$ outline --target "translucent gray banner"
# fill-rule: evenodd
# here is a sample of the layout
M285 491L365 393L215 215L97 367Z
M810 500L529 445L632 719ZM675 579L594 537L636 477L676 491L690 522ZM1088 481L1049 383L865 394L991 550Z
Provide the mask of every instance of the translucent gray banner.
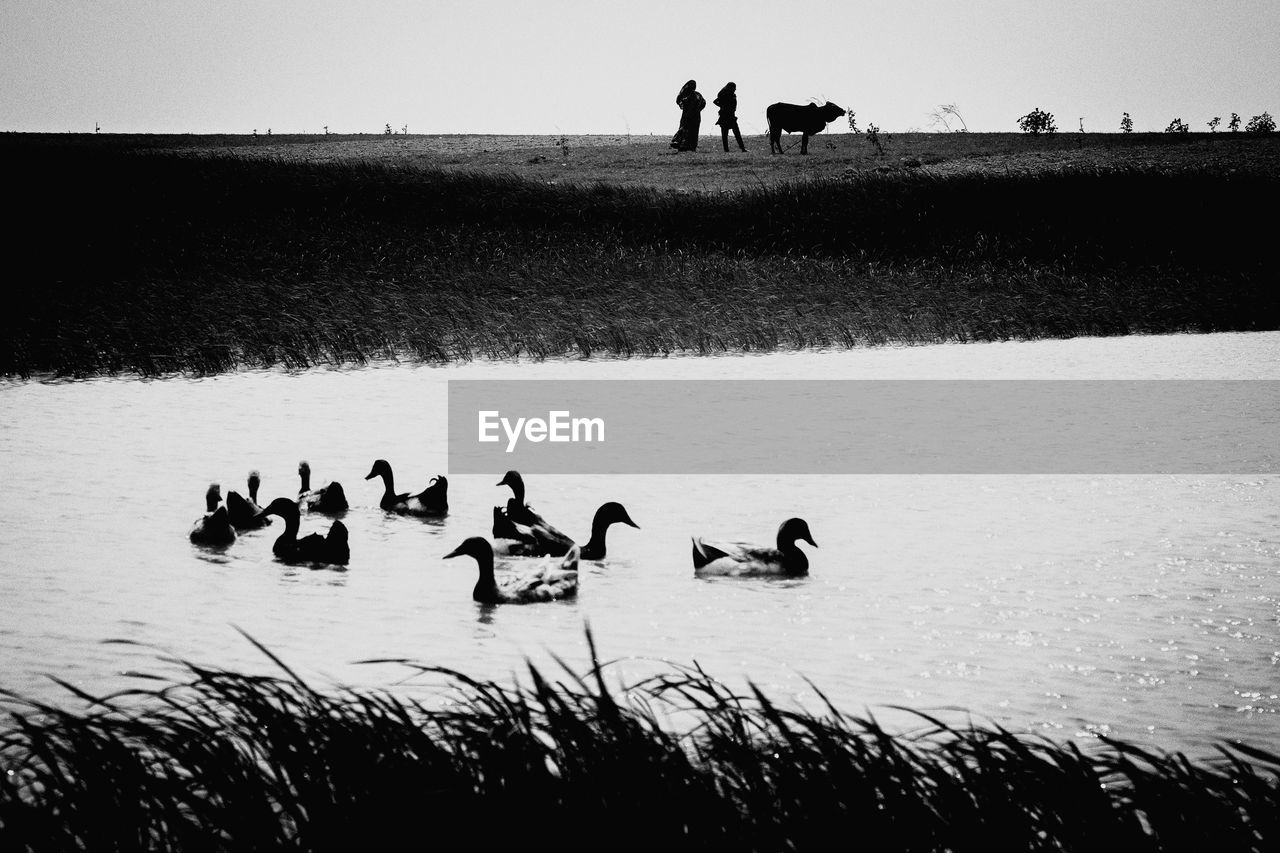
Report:
M1269 474L1280 470L1280 380L835 381L703 380L550 381L449 380L449 471L454 474L497 473L510 469L544 474L938 474Z

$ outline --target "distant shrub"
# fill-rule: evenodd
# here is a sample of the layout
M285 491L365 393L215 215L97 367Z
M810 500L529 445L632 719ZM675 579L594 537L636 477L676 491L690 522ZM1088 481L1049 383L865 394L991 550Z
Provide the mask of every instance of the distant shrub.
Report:
M1133 133L1133 123L1129 113L1125 112L1123 115L1120 125L1121 131L1124 133Z
M847 115L847 119L850 132L855 134L860 132L856 124L855 113L854 111L850 110Z
M1212 132L1216 132L1217 127L1221 124L1221 117L1216 116L1207 123L1207 124Z
M1245 132L1262 134L1275 132L1276 126L1274 119L1266 111L1263 114L1252 117L1245 127Z
M1170 133L1185 133L1189 132L1189 126L1182 121L1183 120L1179 117L1173 119L1163 132Z
M1041 110L1038 107L1018 120L1019 126L1023 132L1033 134L1047 133L1052 134L1058 130L1052 114Z
M1236 112L1232 112L1230 121L1228 125L1231 132L1235 132L1239 130L1240 122L1241 121L1240 117Z
M886 152L880 139L879 132L879 128L873 123L868 125L866 132L866 138L877 150L880 155L884 155Z

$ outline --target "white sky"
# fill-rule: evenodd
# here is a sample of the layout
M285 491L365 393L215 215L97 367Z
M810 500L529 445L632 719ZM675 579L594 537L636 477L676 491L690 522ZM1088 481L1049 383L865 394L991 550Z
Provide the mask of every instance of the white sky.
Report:
M1116 130L1126 110L1139 130L1162 130L1176 115L1200 131L1212 116L1280 114L1280 0L854 0L845 3L808 0L651 0L621 3L586 0L23 0L0 0L0 130L102 132L307 132L380 133L386 124L415 133L672 133L679 119L674 94L691 77L708 100L702 132L715 132L714 94L728 79L737 82L743 133L762 133L767 103L825 98L856 111L860 128L871 122L888 131L931 130L929 113L942 103L956 103L971 130L1017 131L1016 119L1037 106L1054 113L1060 130Z

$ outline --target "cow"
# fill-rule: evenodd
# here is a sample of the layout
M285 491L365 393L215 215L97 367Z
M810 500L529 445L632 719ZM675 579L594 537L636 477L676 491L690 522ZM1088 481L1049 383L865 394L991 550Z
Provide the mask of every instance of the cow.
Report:
M769 106L766 111L771 153L784 153L779 139L782 131L802 133L801 154L807 154L807 145L809 136L821 132L829 122L846 114L845 110L834 103L828 102L822 106L812 103L804 106L779 102Z

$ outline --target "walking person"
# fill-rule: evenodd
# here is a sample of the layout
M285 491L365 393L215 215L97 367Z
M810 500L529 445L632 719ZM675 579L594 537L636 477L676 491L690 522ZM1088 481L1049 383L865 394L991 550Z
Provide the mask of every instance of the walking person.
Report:
M675 101L682 111L679 127L669 146L679 151L696 151L700 124L700 113L705 108L706 102L702 95L696 91L696 80L689 80L681 89Z
M740 150L746 152L736 118L737 99L736 94L736 83L728 82L719 92L713 103L719 107L719 117L716 122L721 128L722 142L725 153L729 151L728 134L732 130Z

